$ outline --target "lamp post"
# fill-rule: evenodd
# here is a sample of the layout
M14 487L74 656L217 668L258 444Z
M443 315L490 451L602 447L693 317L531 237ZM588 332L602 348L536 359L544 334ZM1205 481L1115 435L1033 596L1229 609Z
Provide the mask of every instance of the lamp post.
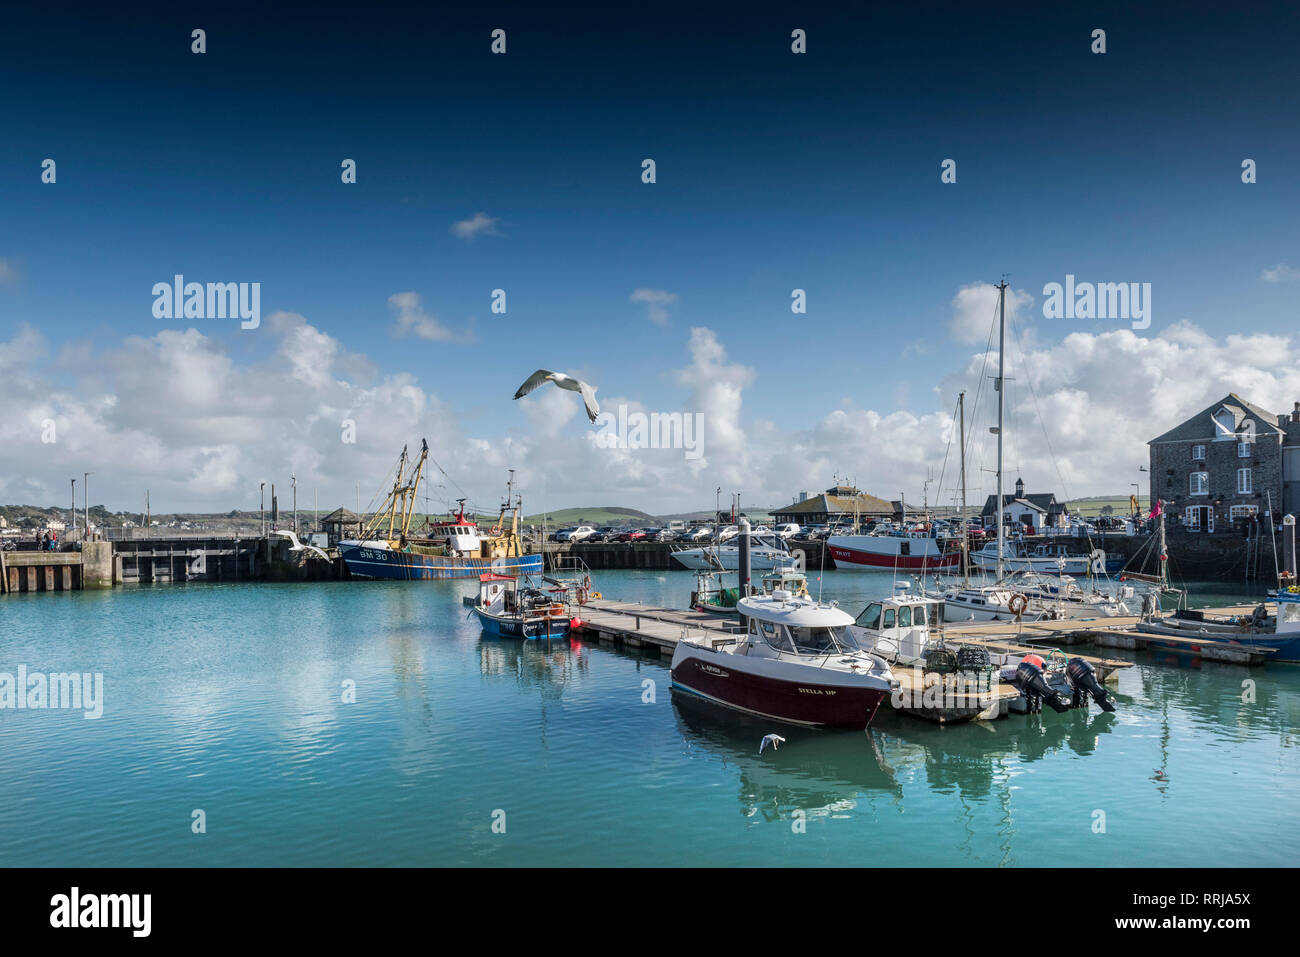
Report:
M75 536L76 530L75 493L75 489L76 479L70 479L71 485L71 510L72 526L69 538L69 542Z
M83 498L84 534L89 535L88 498L88 478L94 472L83 472Z
M292 497L294 521L294 532L297 536L299 527L296 505L296 475L291 472Z
M265 496L264 492L266 484L263 480L259 485L260 497L260 505L259 512L261 532L261 537L266 538L265 513Z

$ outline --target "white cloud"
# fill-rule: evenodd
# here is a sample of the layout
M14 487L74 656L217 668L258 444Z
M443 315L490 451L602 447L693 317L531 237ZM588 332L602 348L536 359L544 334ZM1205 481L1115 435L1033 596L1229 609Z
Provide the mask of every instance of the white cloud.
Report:
M1264 270L1261 275L1262 280L1272 283L1300 280L1300 270L1283 263L1280 263L1275 266Z
M997 319L999 294L996 286L985 282L978 282L962 286L952 300L953 315L948 324L949 331L953 338L962 343L981 343L986 342L990 331ZM1034 303L1033 296L1022 290L1016 290L1009 287L1007 291L1006 310L1008 321L1029 318L1029 309Z
M455 222L450 229L453 234L464 239L471 240L480 236L489 235L495 236L500 234L497 228L499 217L492 217L483 212L477 212L468 219Z
M420 303L420 298L415 292L402 292L391 295L388 300L389 307L397 314L393 332L400 336L412 334L419 338L431 341L450 342L466 342L474 340L470 330L458 333L441 323L437 318L426 313Z
M18 269L7 259L0 258L0 285L3 285L17 282L20 275Z
M994 401L982 352L955 357L924 407L892 411L859 407L850 399L828 400L825 412L808 422L803 411L759 421L745 418L746 392L759 383L759 370L733 361L715 330L695 327L681 344L680 364L648 395L600 394L603 410L704 413L702 459L690 461L680 451L597 448L577 396L549 386L520 401L517 419L505 412L518 370L497 385L505 427L473 427L464 407L430 393L413 374L381 371L296 313L277 312L262 325L275 349L263 360L244 360L196 329L165 329L149 337L130 337L106 350L69 342L53 357L39 332L22 324L0 346L0 377L5 383L6 415L0 418L0 443L13 467L0 471L0 502L48 504L64 501L68 476L95 468L92 497L115 508L136 507L148 488L156 511L256 508L259 480L287 485L290 469L298 473L300 491L319 485L321 507L356 506L354 486L359 481L365 505L403 446L426 436L457 484L491 508L507 467L516 467L529 511L573 505L628 505L658 512L712 508L715 487L742 492L743 502L772 506L829 486L836 471L875 495L919 501L927 473L947 473L929 488L930 501L950 502L957 484L953 408L958 390L967 390L969 501L978 505L992 489L993 439L988 433ZM1145 483L1146 442L1232 390L1279 414L1300 398L1300 336L1237 334L1217 337L1186 321L1147 337L1126 329L1074 333L1046 346L1025 343L1026 357L1009 336L1006 453L1008 484L1021 474L1031 489L1076 495L1127 493L1130 482ZM356 445L340 442L343 419L356 421ZM58 423L57 443L40 442L44 419ZM601 383L602 368L572 370L587 381ZM455 397L455 403L482 404L482 397ZM431 499L459 494L451 485ZM918 379L911 399L923 403Z
M666 291L646 288L636 288L629 298L629 302L646 304L648 318L657 325L666 325L669 320L669 314L668 307L677 302L678 298L677 294Z

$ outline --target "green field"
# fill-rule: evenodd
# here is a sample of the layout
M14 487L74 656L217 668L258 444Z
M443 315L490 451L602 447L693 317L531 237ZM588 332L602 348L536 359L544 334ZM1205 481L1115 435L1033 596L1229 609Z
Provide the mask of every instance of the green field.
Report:
M597 526L635 524L655 524L655 517L645 512L630 508L605 506L589 508L585 507L564 509L526 516L522 520L524 524L556 526L587 524Z
M1065 504L1071 514L1076 514L1088 517L1095 517L1105 514L1110 514L1116 517L1125 517L1131 514L1130 500L1128 496L1099 496L1076 499ZM1145 495L1138 495L1139 506L1144 516L1149 510L1149 498ZM1109 513L1102 512L1106 508L1112 509Z

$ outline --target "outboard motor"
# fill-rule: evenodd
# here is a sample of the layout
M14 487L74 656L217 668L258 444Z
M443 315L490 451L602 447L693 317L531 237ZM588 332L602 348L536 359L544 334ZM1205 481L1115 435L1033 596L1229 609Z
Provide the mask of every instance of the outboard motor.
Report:
M1043 700L1047 702L1056 712L1061 713L1068 711L1070 706L1064 703L1057 692L1047 684L1041 667L1026 658L1017 667L1011 683L1020 690L1027 700L1030 714L1041 712Z
M1073 691L1072 707L1086 707L1089 696L1106 712L1114 712L1115 708L1110 699L1110 695L1097 679L1094 667L1082 658L1075 657L1069 660L1066 667L1066 674Z

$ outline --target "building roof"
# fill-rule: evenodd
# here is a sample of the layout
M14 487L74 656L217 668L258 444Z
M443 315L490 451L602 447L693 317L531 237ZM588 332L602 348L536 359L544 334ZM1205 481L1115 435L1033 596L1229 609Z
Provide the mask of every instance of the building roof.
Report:
M1220 434L1213 418L1224 407L1233 415L1236 429L1241 429L1243 422L1249 418L1255 420L1256 434L1284 434L1285 430L1278 425L1278 416L1248 402L1235 393L1230 393L1222 399L1207 407L1177 426L1151 440L1147 444L1213 439Z
M333 512L321 519L322 524L328 523L333 524L355 524L361 521L360 517L344 507L340 507Z
M773 514L788 515L808 515L812 514L845 515L852 516L856 512L860 514L891 514L895 511L892 504L878 497L863 493L852 487L839 485L804 500L773 510Z
M1064 505L1056 500L1054 493L1032 493L1017 497L1014 493L1003 494L1003 508L1014 503L1020 503L1026 505L1050 515L1058 514L1064 510ZM995 505L996 495L989 495L980 515L993 515L995 511Z

